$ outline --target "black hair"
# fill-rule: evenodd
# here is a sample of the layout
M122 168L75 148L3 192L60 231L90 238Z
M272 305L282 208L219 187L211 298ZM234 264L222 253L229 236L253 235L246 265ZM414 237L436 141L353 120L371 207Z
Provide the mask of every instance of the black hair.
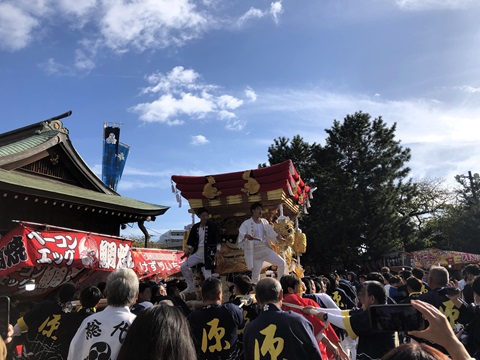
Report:
M480 296L480 277L476 277L472 284L472 288L474 292L475 293Z
M166 289L167 295L173 295L177 290L181 292L182 291L187 288L187 285L185 281L184 280L174 279L172 280L170 280L165 283L165 287Z
M407 287L411 288L414 292L420 292L422 289L423 284L421 280L414 276L409 277L406 282L407 283Z
M262 208L263 210L263 207L261 203L260 202L256 202L254 203L250 206L250 210L252 213L255 209L259 208Z
M480 275L480 268L478 265L474 264L468 264L464 269L465 273L468 273L473 275L476 276Z
M312 293L312 289L310 279L309 277L305 277L300 280L305 284L306 289L305 293L307 294L311 294Z
M450 359L449 357L438 350L426 344L420 343L412 342L410 343L406 343L394 348L382 357L382 360L445 360Z
M245 295L252 291L252 284L251 280L248 276L244 275L240 275L235 277L233 282L234 284L237 288L241 295Z
M116 360L168 360L173 359L192 360L196 360L196 354L188 323L185 317L178 308L166 305L158 305L146 309L139 313L129 328Z
M385 288L383 284L377 281L375 281L369 280L371 281L367 281L363 284L366 294L369 296L374 296L377 302L377 304L385 304L386 302L387 295L386 294Z
M314 286L315 284L316 293L317 293L321 292L322 288L322 286L320 282L321 281L315 280L313 280Z
M412 277L412 272L409 270L402 270L400 273L400 275L404 280L408 279L411 275Z
M299 280L301 279L298 276L293 274L288 274L290 275L285 275L280 279L280 283L284 294L288 294L289 293L288 289L290 288L294 290L300 284L303 279Z
M82 290L82 291L80 295L80 302L83 308L87 308L89 309L93 308L97 305L100 300L102 295L100 290L98 287L94 286L90 286Z
M148 283L139 283L139 293L143 293L146 289L150 288L151 290L151 284L147 282Z
M327 293L330 294L331 294L338 285L338 279L332 274L328 274L324 276L324 277L326 281L327 289Z
M205 280L202 285L202 289L201 291L203 300L206 301L213 301L217 300L218 294L222 292L222 282L218 278L212 277Z
M70 282L65 282L67 283L62 284L59 290L58 297L59 302L61 303L65 303L72 300L75 294L76 290L76 286L74 283Z
M423 279L425 275L424 270L420 268L413 268L411 272L412 272L412 275L418 279L423 280Z
M320 276L320 281L325 284L327 292L329 291L330 287L330 282L329 278L328 278L325 276Z
M392 285L401 283L401 279L400 276L396 275L391 276L388 280L389 284Z
M105 290L106 286L106 282L104 281L100 282L97 285L97 286L100 290L103 293Z
M209 212L207 208L203 207L202 207L198 209L197 208L196 215L199 216L203 213L206 212L208 215L209 213Z
M385 279L384 274L377 272L371 272L367 274L366 280L369 281L377 281L383 284Z

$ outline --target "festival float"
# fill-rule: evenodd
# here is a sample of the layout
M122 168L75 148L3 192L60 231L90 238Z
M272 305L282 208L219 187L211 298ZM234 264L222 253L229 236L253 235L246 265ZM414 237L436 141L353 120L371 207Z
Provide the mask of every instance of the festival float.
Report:
M272 246L276 252L286 260L288 270L303 274L300 257L306 250L306 235L298 228L298 221L301 214L307 214L314 190L304 183L290 159L272 166L229 173L200 176L192 176L172 175L172 189L181 207L182 198L187 199L193 224L196 210L206 206L212 218L223 232L221 249L217 254L215 272L221 275L244 272L248 270L245 263L243 250L239 249L237 240L239 227L244 220L250 217L250 206L256 202L262 203L264 212L263 216L271 223L277 233L281 234L285 240ZM184 246L189 234L187 230L184 240Z

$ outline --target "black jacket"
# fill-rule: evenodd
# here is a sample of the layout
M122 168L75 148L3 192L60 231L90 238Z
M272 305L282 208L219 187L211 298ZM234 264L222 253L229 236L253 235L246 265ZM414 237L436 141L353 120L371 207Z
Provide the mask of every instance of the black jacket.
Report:
M214 261L216 250L217 244L221 244L221 234L219 229L214 221L209 219L206 224L205 229L205 240L204 249L205 269L212 269L214 266ZM191 254L197 252L199 244L199 235L200 221L192 226L187 241L187 245L193 247Z

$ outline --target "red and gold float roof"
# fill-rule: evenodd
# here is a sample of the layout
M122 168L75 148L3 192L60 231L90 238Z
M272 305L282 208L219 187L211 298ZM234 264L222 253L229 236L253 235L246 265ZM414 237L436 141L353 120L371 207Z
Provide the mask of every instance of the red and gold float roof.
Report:
M172 179L183 198L187 199L191 208L196 209L203 207L207 207L212 215L221 214L222 217L231 216L243 216L249 214L250 205L254 202L261 202L265 209L272 209L283 203L284 214L288 216L296 216L299 212L300 207L308 203L310 187L306 185L296 170L291 160L289 160L272 166L229 173L200 176L189 176L173 175Z

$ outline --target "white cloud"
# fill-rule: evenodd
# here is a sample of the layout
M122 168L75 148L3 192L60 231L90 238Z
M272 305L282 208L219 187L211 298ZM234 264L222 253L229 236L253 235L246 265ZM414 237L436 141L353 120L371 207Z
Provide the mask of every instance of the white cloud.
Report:
M51 75L55 75L70 76L74 74L73 70L70 68L64 65L59 63L53 58L49 58L44 62L39 64L39 67L48 74Z
M204 145L208 143L209 143L209 141L205 136L201 135L191 136L191 144L194 145Z
M147 170L143 169L137 168L130 166L132 164L127 164L127 165L124 170L123 175L124 176L142 176L161 177L165 177L169 178L170 177L172 173L172 169L164 169L160 171L153 171L150 169Z
M236 131L240 131L244 129L246 125L246 122L242 120L230 118L227 122L226 128L227 130Z
M216 102L219 108L224 109L235 109L242 105L243 101L234 97L230 95L222 95L218 97Z
M187 41L200 36L207 29L212 26L212 21L201 12L197 11L194 3L188 0L138 0L134 2L126 1L105 1L104 14L100 22L100 32L107 46L111 49L117 51L122 51L130 47L143 51L147 49L159 49L174 45L182 45Z
M241 16L238 19L236 23L237 27L241 27L247 22L251 20L260 19L264 17L269 14L271 15L275 23L278 24L279 20L279 15L283 13L283 9L281 1L275 1L270 4L270 8L266 11L256 8L252 7Z
M166 122L169 120L179 123L177 119L170 119L173 117L184 114L201 118L213 110L213 104L209 101L188 93L183 95L179 98L175 98L172 94L166 94L155 100L149 103L142 103L137 105L132 108L133 112L140 113L140 119L146 122Z
M257 95L253 89L249 87L247 87L244 92L245 94L245 95L249 101L254 102L257 100Z
M244 104L243 100L237 98L231 95L220 92L220 87L216 85L203 83L200 75L192 69L186 69L178 65L168 73L156 72L146 77L149 85L141 91L141 95L154 96L159 97L149 102L140 103L130 108L130 111L139 115L139 119L145 122L155 122L164 123L170 125L182 125L186 119L202 119L212 116L222 120L235 118L236 114L232 111L238 108Z
M224 11L219 11L221 0L204 0L200 2L191 0L23 0L0 0L0 49L15 51L23 49L42 37L48 40L50 34L59 31L69 31L71 35L80 37L78 48L73 56L73 64L80 72L88 72L96 66L97 56L101 50L107 49L119 54L131 51L155 51L169 47L177 47L199 38L212 29L231 28L233 24L241 25L245 21L262 18L269 14L278 22L278 17L283 11L280 1L271 2L269 11L251 8L236 21L232 19L232 15Z
M160 72L153 73L147 77L147 81L153 85L143 89L142 93L172 92L176 93L185 88L191 90L197 89L196 81L199 79L199 74L192 69L186 69L181 66L176 66L166 75Z
M469 93L472 94L480 93L480 87L475 87L468 85L464 85L462 86L454 87L454 89L459 90L463 92Z
M92 59L92 58L87 55L83 50L79 49L78 48L75 52L75 57L74 64L77 69L83 71L87 71L87 72L95 68L95 63Z
M396 4L402 9L409 10L416 10L414 11L437 9L464 9L472 7L478 7L479 5L478 0L396 0Z
M297 133L304 137L305 141L324 144L326 134L324 130L331 127L334 119L342 121L345 116L360 111L368 113L374 118L380 116L390 126L397 122L396 137L403 146L412 148L412 161L408 164L412 169L412 176L416 178L427 177L441 177L452 183L454 174L462 174L470 170L479 172L480 144L477 137L480 132L480 123L477 116L480 111L480 102L466 104L462 99L453 102L439 101L435 99L386 99L379 97L356 94L348 94L331 91L312 89L299 90L282 88L259 91L259 100L251 105L250 113L262 120L267 113L270 118L275 119L276 129L288 129L294 124ZM445 89L445 98L451 98L450 89ZM284 136L293 137L291 131ZM250 122L256 122L254 116Z
M167 120L166 123L167 125L172 126L176 126L183 125L185 122L182 120L176 119L172 119L174 120Z
M264 14L266 13L261 10L256 8L251 7L248 11L243 14L237 21L237 25L240 27L246 22L252 19L257 19L261 18L266 15Z
M64 12L68 14L74 14L77 18L81 18L93 11L97 5L97 0L84 0L80 1L76 0L57 0L60 9Z
M283 13L283 9L282 6L281 1L271 2L270 13L274 20L274 22L278 24L279 20L279 15Z
M219 112L219 118L222 120L227 119L231 119L236 118L236 115L232 112L230 112L226 110L222 110L220 111Z
M134 190L150 188L160 188L162 187L158 180L154 181L150 181L132 180L122 178L118 184L118 191L121 192L130 190ZM163 182L166 183L166 181Z
M33 38L33 31L40 25L39 21L20 8L8 3L0 3L0 48L7 50L14 51L22 49L29 45Z

